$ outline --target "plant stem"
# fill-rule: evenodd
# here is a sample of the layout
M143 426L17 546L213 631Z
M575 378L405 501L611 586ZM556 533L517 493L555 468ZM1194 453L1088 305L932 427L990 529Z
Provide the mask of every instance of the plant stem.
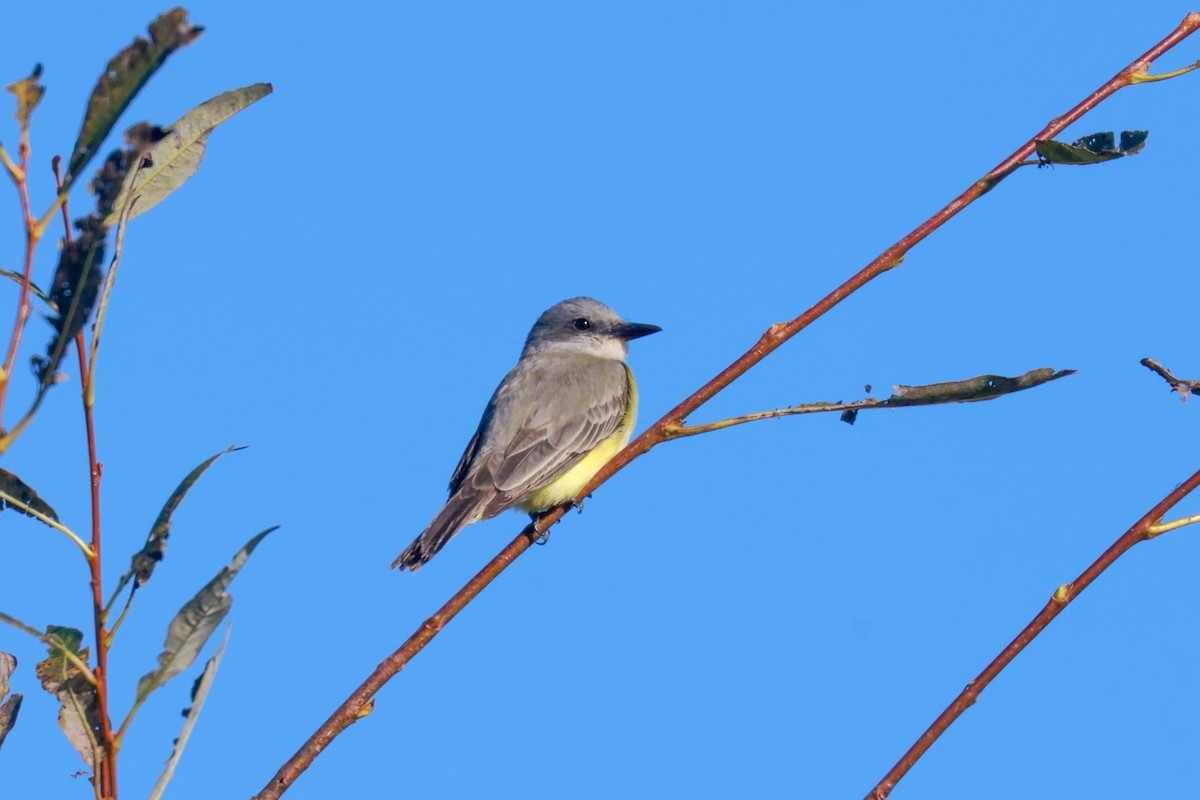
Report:
M20 174L16 179L22 214L26 232L26 244L23 277L17 316L0 380L0 431L2 431L3 408L25 325L30 313L30 288L35 253L41 234L37 229L32 213L28 185L28 165L30 156L29 133L28 124L22 126L22 136L19 148L20 166Z
M75 348L77 352L87 441L90 491L92 515L92 556L89 560L96 645L96 687L101 725L100 738L104 756L97 766L98 772L99 793L104 800L118 800L116 763L119 744L113 733L108 701L107 668L110 637L105 625L107 613L103 597L102 572L100 489L102 466L97 457L92 397L88 391L90 373L84 334L81 329L75 336ZM57 186L62 202L62 213L66 240L69 244L72 239L69 211L63 187L60 169L61 159L57 157L52 162Z

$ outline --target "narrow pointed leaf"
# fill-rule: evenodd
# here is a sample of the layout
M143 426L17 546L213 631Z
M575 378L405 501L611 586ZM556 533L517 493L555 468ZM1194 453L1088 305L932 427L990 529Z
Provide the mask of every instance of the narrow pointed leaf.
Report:
M12 655L0 650L0 701L3 701L10 691L10 679L16 668L17 664L17 659Z
M0 651L0 746L2 746L6 737L15 725L23 697L18 693L8 697L10 687L9 680L17 665L17 661L15 657L8 653Z
M217 652L207 663L201 675L194 684L191 695L192 706L184 711L185 722L166 766L155 785L148 800L159 800L171 778L198 718L213 682L229 638L230 628L227 627L224 639Z
M1149 131L1125 131L1121 134L1119 147L1114 132L1103 132L1085 136L1069 145L1053 140L1041 140L1035 144L1039 156L1045 163L1070 165L1098 163L1139 153L1144 147Z
M208 136L215 127L273 91L271 84L259 83L221 94L194 108L168 129L168 135L156 143L145 155L150 164L130 175L105 222L108 226L115 225L128 196L132 194L135 200L128 219L133 219L154 207L181 186L198 170L206 150Z
M48 626L46 633L51 640L48 657L37 665L37 674L46 690L57 697L60 703L59 722L61 728L88 765L93 769L104 756L99 740L101 727L101 711L96 690L65 654L68 650L83 661L87 661L89 649L82 647L83 634L77 629L59 626Z
M233 446L207 459L190 472L173 492L163 507L151 529L147 541L142 550L133 556L130 571L121 583L125 583L130 576L136 579L136 586L140 587L149 580L155 567L164 557L168 538L170 534L173 514L191 488L208 468L221 456L245 448Z
M5 88L16 96L18 108L16 116L22 128L27 128L32 114L44 94L45 88L38 80L42 72L42 64L37 64L29 77L9 84Z
M0 706L0 746L2 746L4 741L9 733L15 725L23 699L23 695L19 693L15 693L6 701Z
M20 501L29 507L45 516L57 521L58 517L55 511L30 487L13 474L4 469L0 469L0 491ZM5 508L13 508L21 513L32 516L23 510L11 505L0 497L0 512Z
M164 649L158 657L159 667L144 675L139 681L136 694L138 702L144 701L149 694L191 665L208 639L231 609L233 598L226 590L260 541L279 526L273 526L256 535L238 552L229 566L225 567L181 609L169 626Z
M67 168L64 185L69 187L96 153L121 114L144 85L174 51L192 42L203 32L203 28L189 23L186 9L175 8L159 16L149 27L150 39L139 37L109 62L90 98L82 127Z

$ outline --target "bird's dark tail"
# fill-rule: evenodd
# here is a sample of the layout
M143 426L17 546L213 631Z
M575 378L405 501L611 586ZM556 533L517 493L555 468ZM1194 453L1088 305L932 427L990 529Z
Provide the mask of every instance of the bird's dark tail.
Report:
M392 564L392 568L406 569L415 572L436 554L464 527L477 519L479 514L478 503L452 497L430 524L400 555Z

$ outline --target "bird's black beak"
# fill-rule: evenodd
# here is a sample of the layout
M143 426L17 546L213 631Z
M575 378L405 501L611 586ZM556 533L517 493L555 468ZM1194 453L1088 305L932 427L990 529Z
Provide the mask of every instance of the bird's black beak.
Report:
M658 326L638 323L623 322L613 327L612 334L627 341L646 336L663 330Z

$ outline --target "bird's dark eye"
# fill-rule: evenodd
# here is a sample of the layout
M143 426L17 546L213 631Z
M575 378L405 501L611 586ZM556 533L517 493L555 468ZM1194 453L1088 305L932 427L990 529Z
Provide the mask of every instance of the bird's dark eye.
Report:
M572 325L576 331L585 331L591 329L591 322L586 318L582 318L573 319Z

